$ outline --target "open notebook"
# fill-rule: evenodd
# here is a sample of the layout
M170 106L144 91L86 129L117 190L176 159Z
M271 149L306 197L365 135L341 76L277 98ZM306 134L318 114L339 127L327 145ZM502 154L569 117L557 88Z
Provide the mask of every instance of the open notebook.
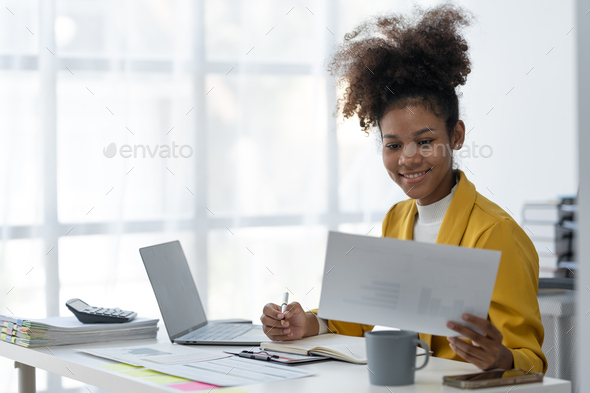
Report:
M260 348L264 350L304 355L320 355L357 364L366 364L367 360L365 338L328 333L316 336L313 336L298 340L290 341L264 342L260 343ZM417 354L425 354L424 349L417 347Z

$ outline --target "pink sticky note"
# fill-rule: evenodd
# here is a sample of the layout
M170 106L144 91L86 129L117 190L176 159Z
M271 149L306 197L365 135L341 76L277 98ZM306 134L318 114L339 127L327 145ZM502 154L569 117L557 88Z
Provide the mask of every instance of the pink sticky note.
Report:
M214 388L218 388L219 386L200 382L196 381L191 381L193 382L189 382L169 385L167 386L183 391L189 391L202 390Z

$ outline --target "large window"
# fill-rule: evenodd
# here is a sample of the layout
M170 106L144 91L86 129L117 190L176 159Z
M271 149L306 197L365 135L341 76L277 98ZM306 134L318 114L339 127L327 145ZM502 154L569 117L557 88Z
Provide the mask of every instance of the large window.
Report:
M80 297L89 303L137 310L141 316L160 316L138 252L140 247L180 238L209 318L243 317L257 320L264 303L278 300L287 287L308 308L318 307L327 229L381 235L380 222L388 207L403 196L382 172L367 177L368 168L359 172L359 165L379 166L380 159L374 141L353 128L342 132L332 116L336 97L334 82L325 72L326 55L335 42L339 27L325 2L313 4L261 1L109 1L46 0L6 3L0 23L0 78L1 148L0 222L2 226L0 252L1 313L30 317L70 314L63 304L71 297ZM39 389L56 390L80 385L39 372ZM14 388L16 375L4 366L1 390Z

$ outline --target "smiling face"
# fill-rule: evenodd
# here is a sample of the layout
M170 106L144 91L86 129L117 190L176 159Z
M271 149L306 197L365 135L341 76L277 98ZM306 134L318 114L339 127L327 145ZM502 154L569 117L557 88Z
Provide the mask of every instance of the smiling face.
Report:
M402 109L393 109L386 113L380 121L380 126L383 139L383 159L384 165L389 175L402 189L411 198L416 199L419 205L426 205L436 202L449 194L455 183L452 167L452 151L461 147L464 141L465 129L463 121L458 121L450 138L445 125L445 121L429 111L419 106L411 105Z

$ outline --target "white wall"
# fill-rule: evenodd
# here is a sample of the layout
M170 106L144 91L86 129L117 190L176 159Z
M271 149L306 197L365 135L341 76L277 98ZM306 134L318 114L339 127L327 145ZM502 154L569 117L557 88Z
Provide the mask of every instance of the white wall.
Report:
M462 104L464 108L463 117L469 133L465 143L467 147L490 145L494 154L488 158L470 158L462 161L462 168L473 181L479 192L498 204L522 224L522 207L525 202L546 200L576 194L578 185L576 137L575 52L574 1L550 2L519 1L515 2L487 2L465 3L475 14L479 21L468 35L472 50L473 72L464 89ZM540 276L551 276L554 263L551 252L540 252ZM489 155L491 150L486 148L484 153Z
M524 201L554 198L559 195L577 193L577 159L575 115L575 32L566 33L574 26L573 1L548 2L526 1L464 2L475 14L479 21L467 35L473 60L473 70L463 91L463 118L470 132L464 144L490 145L493 149L493 157L464 159L462 167L475 183L481 193L515 214L520 222L520 209Z
M580 239L587 240L590 236L590 156L587 148L590 144L590 73L590 23L590 0L578 0L575 12L577 21L576 25L578 29L577 38L578 60L577 64L578 90L578 120L580 184L580 196L579 233ZM578 291L578 304L577 309L578 321L577 325L579 342L577 349L577 374L579 378L580 392L590 392L590 375L587 371L590 364L590 336L586 333L590 332L590 264L590 244L586 241L579 241L578 255L581 262L577 279Z

